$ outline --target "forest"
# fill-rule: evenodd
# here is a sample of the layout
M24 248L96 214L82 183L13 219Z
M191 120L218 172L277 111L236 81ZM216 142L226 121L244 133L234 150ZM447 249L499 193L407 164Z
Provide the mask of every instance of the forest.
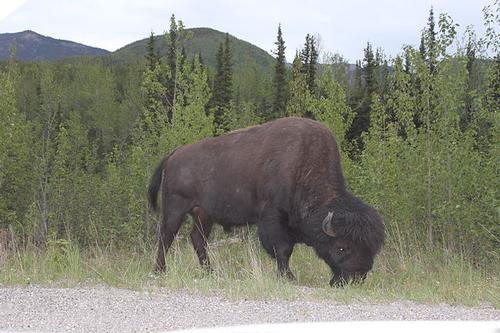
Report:
M497 33L500 22L500 4L484 8L485 35L478 37L471 26L461 35L457 35L458 25L446 13L435 17L432 9L423 25L420 46L403 45L398 56L387 58L382 48L367 44L352 76L347 61L339 54L319 54L318 37L308 33L303 47L290 64L284 59L286 27L278 26L272 70L261 75L255 65L234 70L233 49L228 36L218 47L215 65L205 63L203 54L187 54L183 45L190 37L182 23L172 15L168 31L162 37L167 47L161 51L152 33L144 57L134 62L126 62L106 57L80 57L51 62L17 62L14 48L11 59L0 64L0 236L18 250L34 248L43 250L58 244L71 244L83 250L100 246L123 251L149 251L155 247L158 218L147 205L147 185L157 163L177 146L287 116L308 117L324 123L334 134L341 148L342 162L349 190L377 208L384 219L386 230L385 252L397 258L406 258L418 253L441 253L458 256L478 268L498 267L500 242L498 111L500 90L500 38Z

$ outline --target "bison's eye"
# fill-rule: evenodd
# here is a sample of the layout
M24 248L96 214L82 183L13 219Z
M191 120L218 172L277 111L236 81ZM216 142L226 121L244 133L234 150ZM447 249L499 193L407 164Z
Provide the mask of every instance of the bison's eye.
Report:
M344 253L345 249L344 247L338 247L337 250L339 253Z

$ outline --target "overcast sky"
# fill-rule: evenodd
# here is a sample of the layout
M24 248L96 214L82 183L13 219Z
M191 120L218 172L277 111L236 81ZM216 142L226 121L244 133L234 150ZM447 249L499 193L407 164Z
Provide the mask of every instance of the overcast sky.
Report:
M151 31L161 35L169 26L169 18L172 13L188 27L210 27L230 34L256 45L269 52L274 49L278 24L281 23L285 41L287 61L291 62L296 50L302 47L307 33L317 34L321 37L322 51L337 52L352 62L363 57L363 50L368 40L376 47L381 46L390 57L399 53L403 44L418 45L421 31L426 23L430 7L434 7L436 21L439 13L448 13L461 27L461 31L468 25L473 25L480 36L484 33L482 8L494 0L328 0L279 1L183 0L0 0L0 33L24 31L29 29L54 38L65 39L113 51L136 40L148 37Z

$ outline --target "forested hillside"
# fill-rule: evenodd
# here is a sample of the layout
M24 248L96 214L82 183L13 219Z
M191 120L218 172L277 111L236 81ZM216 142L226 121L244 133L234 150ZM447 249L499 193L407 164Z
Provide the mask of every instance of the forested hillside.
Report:
M23 32L13 33L0 33L0 60L5 60L10 58L12 48L16 48L16 59L27 61L47 61L60 59L69 57L82 56L103 56L111 53L106 50L88 46L74 42L65 40L61 40L41 35L33 31L28 30Z
M34 245L41 248L62 240L83 248L101 246L123 249L151 248L155 242L157 218L148 208L146 192L150 177L159 160L177 146L284 116L309 117L322 122L330 128L340 143L344 170L351 190L379 210L385 221L387 234L384 250L400 259L427 251L454 253L482 268L499 262L499 237L498 116L500 85L499 39L494 29L500 22L492 14L484 18L488 33L482 38L469 28L463 36L457 36L455 23L446 14L435 19L432 9L419 47L405 46L395 59L386 58L382 48L368 44L360 53L353 80L348 77L349 65L337 54L319 68L317 40L312 34L305 36L304 47L294 60L291 68L283 61L287 27L279 27L274 58L231 36L208 29L185 29L173 16L168 33L128 45L110 57L78 58L56 62L22 62L14 58L0 65L0 228L12 234L12 242L20 248ZM466 41L457 49L453 48L457 40Z

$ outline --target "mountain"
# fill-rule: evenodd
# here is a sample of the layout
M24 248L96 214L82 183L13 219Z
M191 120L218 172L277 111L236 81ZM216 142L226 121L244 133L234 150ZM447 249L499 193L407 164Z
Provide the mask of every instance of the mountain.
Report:
M31 61L56 60L69 57L82 56L101 56L111 54L106 50L92 47L70 41L55 39L50 37L44 36L30 30L16 33L6 33L0 34L0 60L4 60L10 58L10 50L14 45L16 49L16 58L20 60Z
M195 54L201 53L203 62L213 67L216 67L216 54L220 44L225 38L225 33L209 28L191 28L185 30L185 37L182 42L186 50L186 54L191 57ZM271 73L271 69L274 63L274 58L270 54L258 47L252 44L229 35L233 61L236 71L242 70L250 65L254 65L260 73ZM146 48L149 38L146 38L127 45L113 53L112 57L117 60L128 61L134 61L139 58L143 59L146 52ZM167 42L165 36L155 36L156 47L162 57L166 54L166 48Z

